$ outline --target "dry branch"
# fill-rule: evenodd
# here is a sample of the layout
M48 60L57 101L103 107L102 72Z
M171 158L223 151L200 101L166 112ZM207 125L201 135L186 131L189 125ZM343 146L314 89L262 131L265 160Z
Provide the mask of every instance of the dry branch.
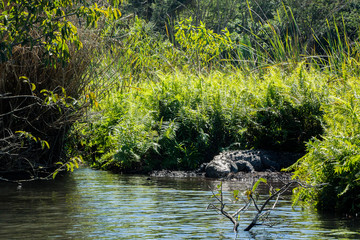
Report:
M210 203L206 209L213 209L227 218L232 222L234 226L233 231L236 232L238 231L239 223L237 217L241 212L245 212L253 203L256 213L253 219L249 225L243 231L249 231L255 226L260 225L273 226L273 224L268 224L268 218L270 214L275 208L281 195L285 193L289 188L295 185L299 185L303 187L309 187L297 181L292 181L283 185L281 188L274 191L270 185L270 196L260 206L257 201L253 196L254 192L253 190L246 190L245 194L248 198L244 200L245 202L244 206L239 208L232 214L231 214L225 210L226 203L224 201L222 187L222 183L216 195L212 189L213 196L220 205L220 207L215 205L214 203ZM258 184L254 184L257 188ZM263 222L259 223L260 219ZM274 201L270 206L273 199Z

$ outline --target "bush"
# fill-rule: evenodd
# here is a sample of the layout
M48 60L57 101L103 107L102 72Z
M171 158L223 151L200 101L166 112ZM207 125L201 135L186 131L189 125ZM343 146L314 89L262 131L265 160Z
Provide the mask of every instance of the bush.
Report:
M66 66L55 68L44 64L41 59L42 50L38 48L31 49L24 47L17 47L13 52L11 61L0 64L1 80L1 90L4 94L0 96L1 100L0 110L1 114L1 135L0 146L1 150L0 159L2 171L15 171L31 169L31 173L36 175L35 171L40 167L44 168L52 166L59 158L64 157L63 147L65 142L67 132L74 121L78 120L81 114L80 104L74 100L80 97L85 83L82 77L91 60L85 49L71 55L70 61ZM39 142L45 141L49 147L44 148ZM19 134L23 132L28 134Z
M297 189L297 193L296 198L304 201L308 203L313 203L318 210L335 210L340 213L349 213L354 214L360 212L360 120L359 112L360 102L357 93L359 89L356 76L343 83L335 83L332 89L330 100L328 104L324 106L325 111L324 122L326 126L326 130L322 139L314 139L307 144L307 154L294 166L295 172L295 176L309 184L313 185L317 185L325 183L326 185L318 188L302 189Z
M113 93L98 103L102 110L94 109L90 119L91 126L83 126L84 144L94 166L120 171L147 170L163 168L170 169L193 169L203 162L207 162L216 154L235 143L242 148L266 148L300 152L304 150L304 142L322 133L321 117L323 113L319 108L324 98L326 89L324 80L318 78L314 72L300 67L282 78L283 71L275 68L264 74L262 80L257 80L256 74L247 77L245 72L227 73L214 72L208 75L197 75L179 72L168 74L158 74L159 80L142 82L132 86L128 91Z
M26 172L26 177L38 177L39 173L53 167L57 161L65 156L64 148L68 130L74 121L78 120L82 114L82 110L80 102L89 79L85 73L92 62L94 47L90 39L95 34L87 34L88 39L83 43L81 38L82 32L75 26L74 15L85 18L87 27L96 25L101 16L116 18L121 13L116 9L99 6L82 1L21 1L9 0L0 2L1 9L0 16L0 117L0 171L21 171Z

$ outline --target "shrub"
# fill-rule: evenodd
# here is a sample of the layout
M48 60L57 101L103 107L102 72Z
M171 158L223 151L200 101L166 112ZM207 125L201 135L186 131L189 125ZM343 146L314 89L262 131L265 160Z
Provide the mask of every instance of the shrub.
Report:
M216 72L206 75L197 75L179 72L168 74L158 74L159 81L147 81L134 85L126 92L114 92L98 103L101 109L93 109L94 113L90 115L91 126L83 126L87 152L92 158L91 162L96 166L120 171L147 170L163 168L170 169L193 169L203 162L209 161L215 154L235 143L242 148L267 148L291 151L303 151L305 141L322 133L321 119L323 112L319 109L326 90L324 80L316 76L315 72L305 70L302 66L282 78L283 70L274 68L263 75L263 80L257 80L256 74L247 77L245 72L225 73Z
M64 147L67 133L71 124L81 116L82 110L80 100L88 82L85 73L92 60L94 48L88 43L82 43L81 35L74 23L74 16L83 17L86 21L86 26L96 25L101 16L105 15L111 18L116 18L120 12L116 9L99 6L82 1L65 1L61 0L53 1L21 1L9 0L0 2L1 9L0 16L0 123L0 171L23 171L28 173L26 177L38 177L39 172L52 168L59 159L65 156ZM89 39L95 35L88 35Z
M322 187L305 189L303 188L297 189L296 199L306 201L304 202L314 204L317 209L322 210L334 210L342 214L347 213L355 214L360 211L360 125L359 111L360 103L357 93L359 90L356 77L347 80L345 83L334 83L332 89L330 100L328 104L324 105L325 114L324 119L326 130L322 139L314 139L307 144L307 154L293 167L295 170L295 176L309 184L314 185L326 184Z

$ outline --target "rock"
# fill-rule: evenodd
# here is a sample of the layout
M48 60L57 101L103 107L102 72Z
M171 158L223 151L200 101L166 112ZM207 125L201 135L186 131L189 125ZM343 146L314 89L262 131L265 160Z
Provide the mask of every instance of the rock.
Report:
M279 171L283 168L288 167L297 161L302 155L296 153L278 152L266 150L240 150L236 151L229 151L223 152L216 156L214 158L210 163L208 163L205 169L205 176L215 178L227 177L230 173L234 174L238 172L254 172L275 171Z

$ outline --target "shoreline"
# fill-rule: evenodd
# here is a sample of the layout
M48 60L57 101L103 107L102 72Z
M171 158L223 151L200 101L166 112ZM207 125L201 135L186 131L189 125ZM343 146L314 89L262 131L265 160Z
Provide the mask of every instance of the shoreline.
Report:
M232 173L225 177L215 178L206 177L204 172L189 171L165 170L156 170L149 173L149 177L180 178L194 178L196 177L216 180L229 181L238 181L249 180L253 179L264 178L271 181L289 181L292 179L293 173L289 172L268 171L258 172L242 172Z

